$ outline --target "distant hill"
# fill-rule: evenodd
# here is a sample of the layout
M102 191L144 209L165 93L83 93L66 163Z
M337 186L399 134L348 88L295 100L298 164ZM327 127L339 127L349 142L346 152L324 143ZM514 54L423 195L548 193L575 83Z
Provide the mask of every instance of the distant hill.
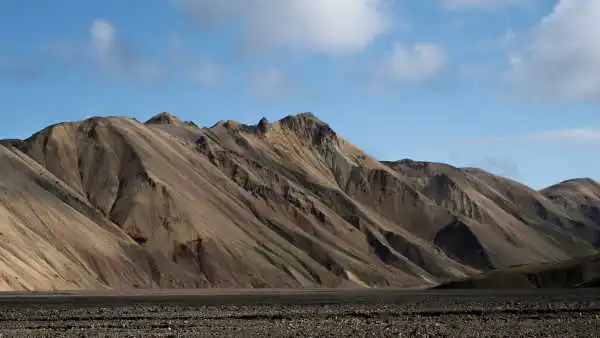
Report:
M493 289L526 288L565 288L600 287L600 255L596 254L591 256L560 262L553 262L520 266L496 270L482 275L465 279L450 282L434 287L440 289Z
M25 140L0 140L0 290L105 289L199 287L314 287L431 286L499 268L550 261L563 261L591 254L600 244L600 185L589 179L568 180L538 192L517 182L473 168L457 168L446 164L411 161L381 162L351 144L311 113L294 114L272 123L262 118L255 126L224 120L205 128L163 112L143 123L126 117L100 117L50 126Z

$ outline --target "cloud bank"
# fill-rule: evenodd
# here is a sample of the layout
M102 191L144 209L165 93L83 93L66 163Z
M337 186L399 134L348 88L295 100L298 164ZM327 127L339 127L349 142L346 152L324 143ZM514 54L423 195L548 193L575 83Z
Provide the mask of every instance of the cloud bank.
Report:
M511 68L509 78L519 91L537 99L544 100L562 99L573 100L600 100L600 42L600 0L560 0L549 15L543 18L539 24L533 29L531 38L525 47L513 54L510 59Z
M279 47L288 48L295 51L325 53L332 54L357 52L363 50L372 43L375 39L389 30L392 23L385 13L387 1L383 0L248 0L241 1L233 0L174 0L175 4L182 9L199 24L205 28L227 25L235 27L238 35L244 45L260 49Z

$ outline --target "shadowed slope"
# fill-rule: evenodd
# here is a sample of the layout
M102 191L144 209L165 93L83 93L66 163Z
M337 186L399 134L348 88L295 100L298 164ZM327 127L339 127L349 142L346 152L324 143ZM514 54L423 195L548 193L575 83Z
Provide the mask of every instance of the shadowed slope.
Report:
M413 186L439 205L458 215L459 223L452 224L438 233L434 241L438 246L445 248L461 261L486 269L544 261L563 260L570 257L588 254L592 248L591 244L571 233L573 220L543 195L522 184L476 169L461 169L443 164L404 160L386 163L391 167L411 180ZM479 263L470 263L477 259Z
M473 278L446 283L436 287L440 289L515 289L544 288L561 288L598 287L600 279L600 255L596 254L591 256L560 262L554 262L542 264L532 264L496 270Z

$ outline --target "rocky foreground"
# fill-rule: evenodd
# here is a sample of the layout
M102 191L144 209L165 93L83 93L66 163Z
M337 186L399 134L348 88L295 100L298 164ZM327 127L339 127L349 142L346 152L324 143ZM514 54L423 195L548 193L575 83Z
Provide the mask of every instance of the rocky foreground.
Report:
M0 332L3 337L16 336L67 336L117 336L140 337L162 336L279 337L508 337L595 337L600 319L600 293L593 289L583 290L574 290L503 292L479 291L475 292L455 291L408 292L392 294L385 298L381 294L368 298L363 295L345 295L323 294L321 299L309 294L294 301L291 297L282 296L262 298L241 296L237 298L209 297L189 297L177 300L143 299L148 297L106 299L94 305L70 300L56 303L56 299L44 302L11 300L0 300Z

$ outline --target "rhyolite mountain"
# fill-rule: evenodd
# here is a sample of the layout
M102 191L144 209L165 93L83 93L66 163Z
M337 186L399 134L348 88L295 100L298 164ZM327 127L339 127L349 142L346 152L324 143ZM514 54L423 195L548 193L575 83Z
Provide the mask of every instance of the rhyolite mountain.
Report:
M294 114L272 123L263 118L254 126L223 120L205 129L164 112L143 123L127 117L101 117L53 125L24 140L0 140L0 290L26 290L230 287L346 287L429 286L499 268L531 263L566 260L593 253L600 244L600 184L588 179L574 179L537 191L517 182L474 168L457 168L446 164L411 161L383 162L371 157L341 137L330 126L310 113Z

